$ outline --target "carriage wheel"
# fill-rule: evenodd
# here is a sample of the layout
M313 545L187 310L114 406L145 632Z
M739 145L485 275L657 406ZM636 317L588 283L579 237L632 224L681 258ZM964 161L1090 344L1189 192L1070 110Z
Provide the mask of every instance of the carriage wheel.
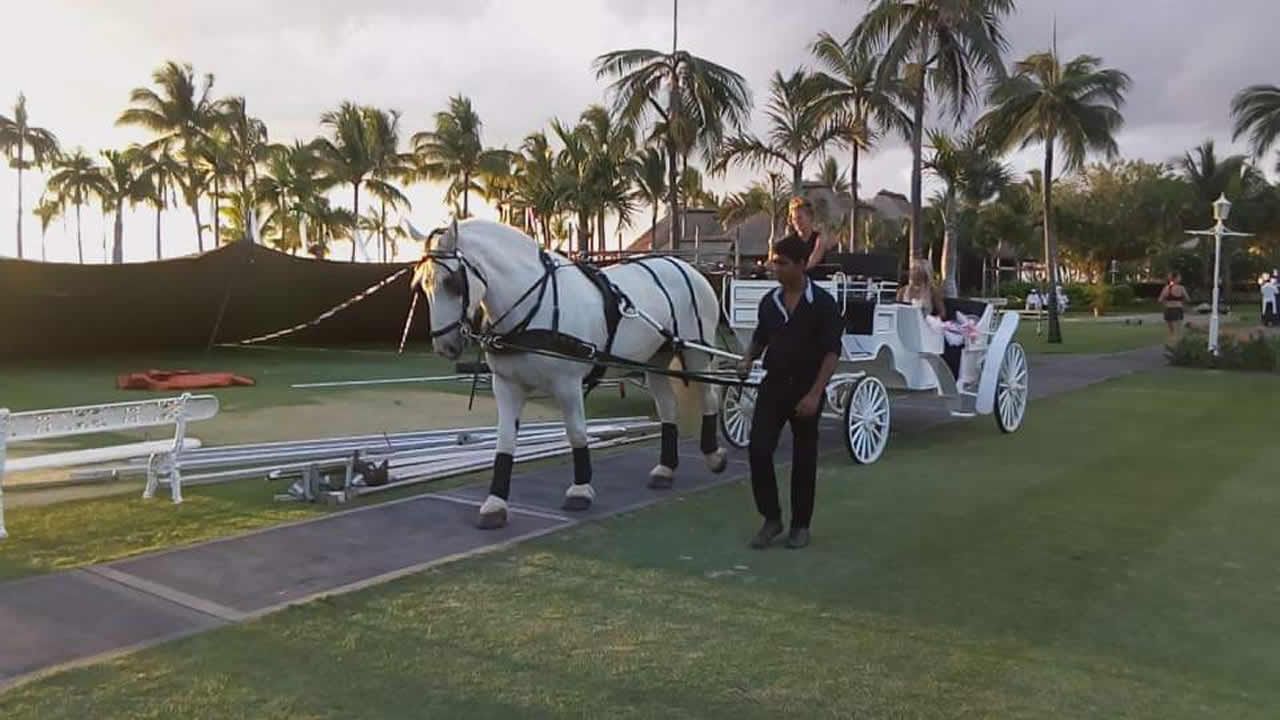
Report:
M1011 342L1006 349L997 379L995 418L998 426L1003 433L1012 433L1018 430L1023 423L1028 402L1029 381L1029 369L1025 351L1019 343Z
M753 415L758 392L756 388L743 385L732 385L725 388L721 395L721 406L719 416L719 422L722 435L730 445L738 449L746 448L749 443Z
M873 464L883 453L888 443L891 413L889 395L883 383L874 377L867 377L858 381L849 397L844 413L845 427L845 446L856 464Z

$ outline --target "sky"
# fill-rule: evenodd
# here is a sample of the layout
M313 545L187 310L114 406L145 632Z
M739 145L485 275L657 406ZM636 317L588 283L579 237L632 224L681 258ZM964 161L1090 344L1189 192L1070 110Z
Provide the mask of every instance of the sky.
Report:
M83 147L91 153L147 139L144 131L113 125L133 87L149 83L151 71L168 59L192 63L198 72L215 74L215 95L244 95L251 113L267 121L273 142L312 138L320 132L319 116L345 100L400 110L406 135L426 127L452 94L467 94L483 118L485 144L512 147L556 117L571 121L589 104L606 101L607 82L595 78L590 62L604 51L633 47L670 48L672 0L392 0L284 2L280 0L111 0L0 0L12 29L0 45L0 111L8 115L19 91L26 93L33 124L55 131L65 148ZM1229 99L1242 87L1257 83L1280 84L1280 48L1273 36L1280 23L1280 2L1270 0L1019 0L1017 13L1006 21L1011 61L1047 47L1056 21L1059 50L1063 56L1091 53L1134 79L1119 140L1123 156L1163 162L1212 137L1224 151L1245 149L1230 141ZM760 128L770 74L809 64L808 46L820 30L842 37L850 31L868 6L865 0L682 0L678 36L681 47L735 69L748 79L757 102L752 124ZM910 174L910 153L901 141L888 139L862 162L861 195L867 197L883 188L906 193ZM143 261L154 257L154 211L142 208L125 216L125 261ZM412 222L421 229L445 223L449 214L439 186L416 186L410 192ZM194 220L185 208L165 213L163 231L167 257L196 251ZM15 173L0 167L0 255L15 256ZM101 262L112 224L96 207L82 212L86 261ZM23 195L26 256L40 257L40 225L31 213L44 183L28 174ZM76 260L74 215L66 221L55 221L47 237L48 260ZM735 171L712 184L718 190L739 189L755 178L751 172ZM1039 164L1033 149L1010 158L1014 170L1023 171ZM349 203L349 191L335 195L335 202ZM644 228L622 231L628 241Z

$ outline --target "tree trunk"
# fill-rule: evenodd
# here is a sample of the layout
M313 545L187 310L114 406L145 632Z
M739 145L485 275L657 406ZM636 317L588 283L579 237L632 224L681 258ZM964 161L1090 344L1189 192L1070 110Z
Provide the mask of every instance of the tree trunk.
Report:
M469 197L470 173L464 171L463 178L463 188L462 219L465 219L469 217Z
M156 209L155 238L155 255L157 261L162 259L161 227L162 213L162 205L157 204Z
M914 115L912 132L911 219L909 246L910 257L914 259L923 257L924 242L923 233L922 178L922 159L923 131L925 111L923 67L919 87L914 100Z
M943 242L942 259L943 293L945 297L953 298L958 296L956 276L956 270L958 238L958 225L955 204L954 193L950 193L944 201L943 222Z
M1053 148L1055 135L1050 132L1046 145L1042 190L1043 223L1045 235L1046 272L1049 284L1049 310L1048 317L1049 323L1048 342L1052 344L1062 344L1061 328L1058 303L1059 276L1058 271L1058 250L1053 227L1052 216Z
M356 252L360 240L358 223L352 228L351 243L352 241L351 262L356 262ZM353 183L353 215L358 221L359 215L359 180Z
M188 185L187 191L188 195L188 203L193 213L196 227L198 247L198 251L204 253L203 236L203 232L200 219L199 202L199 194L195 182L195 173L194 168L189 162L187 179Z
M123 224L122 220L123 206L123 199L117 201L115 211L114 234L113 240L112 259L113 264L122 264L123 260Z
M213 181L213 190L210 199L212 217L213 237L213 246L216 250L222 243L220 231L220 183L215 177Z
M669 250L673 252L678 251L682 240L682 229L680 225L678 155L674 133L674 125L679 114L679 108L677 95L679 83L678 77L673 68L672 83L668 105L668 177L669 239ZM654 250L658 249L655 245Z
M76 205L76 233L78 253L79 263L83 265L84 263L84 258L82 238L81 215L81 204L77 202Z
M597 228L599 248L601 252L607 252L607 242L605 232L605 214L604 210L600 210L597 214Z
M17 225L17 255L18 259L23 259L23 185L23 165L24 161L23 152L23 144L20 136L18 147L17 168L17 188L18 192L17 209L17 217L16 221Z
M41 244L41 261L47 261L47 228L42 227Z
M859 203L858 190L859 162L860 156L859 149L855 141L853 145L851 161L850 177L852 204L849 242L850 240L849 252L857 252Z
M381 249L381 261L386 264L388 256L388 236L386 230L386 201L384 197L381 201L379 230L381 237L380 241Z
M579 211L577 232L578 238L578 251L579 255L584 255L590 252L590 229L591 221L589 216L586 212Z
M656 197L652 205L651 222L651 230L649 235L650 239L650 249L652 249L656 242L656 228L657 224L660 202Z
M792 165L793 182L792 187L792 195L797 197L803 195L803 161L797 159Z

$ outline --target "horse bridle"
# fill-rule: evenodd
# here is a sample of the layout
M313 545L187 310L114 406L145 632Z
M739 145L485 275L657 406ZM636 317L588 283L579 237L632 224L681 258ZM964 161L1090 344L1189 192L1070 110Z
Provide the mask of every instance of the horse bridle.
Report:
M422 259L422 263L429 262L443 269L448 275L447 283L453 281L456 285L462 306L458 318L445 326L432 329L428 336L432 340L460 329L465 338L479 334L478 321L475 317L476 313L471 311L471 299L469 273L474 273L487 288L488 284L483 274L477 267L456 250L445 252L429 252ZM414 292L427 302L426 294L420 283L415 283ZM458 263L454 268L447 264L445 260L454 260Z

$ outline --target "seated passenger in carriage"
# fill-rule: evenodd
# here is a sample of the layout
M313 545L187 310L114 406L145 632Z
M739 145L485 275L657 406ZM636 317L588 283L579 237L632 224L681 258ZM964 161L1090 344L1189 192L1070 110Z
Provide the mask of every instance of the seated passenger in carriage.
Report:
M825 269L821 267L833 243L823 236L814 226L814 212L811 203L803 197L797 196L792 198L789 205L789 225L791 232L785 237L796 237L805 244L806 250L805 272L812 278L819 279L825 277Z
M933 283L931 270L924 260L915 260L911 267L908 284L900 288L898 292L898 301L905 304L909 304L920 307L925 316L935 318L940 322L945 318L945 302L940 289Z

